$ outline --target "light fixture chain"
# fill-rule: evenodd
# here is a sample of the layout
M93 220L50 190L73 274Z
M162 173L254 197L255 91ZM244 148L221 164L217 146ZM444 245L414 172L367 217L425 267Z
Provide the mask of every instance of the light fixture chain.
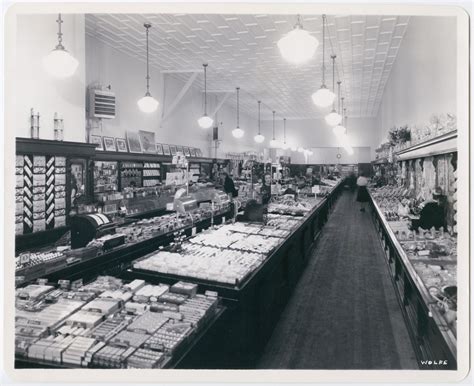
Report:
M284 142L286 145L286 118L283 119L284 127Z
M324 15L322 16L323 24L323 54L322 71L322 84L325 85L325 25L326 15Z
M147 72L146 78L147 96L149 93L149 83L150 79L149 72L149 28L152 26L149 24L145 24L146 32L146 58L147 64L146 68Z
M342 97L341 100L341 115L344 115L342 114L344 110L344 97ZM344 116L342 116L342 123L340 124L344 125Z
M273 128L273 140L275 140L275 111L272 112L273 116L273 120L272 122Z
M239 128L239 92L240 88L238 87L236 88L237 98L237 128Z
M56 20L58 25L58 34L57 32L58 38L58 47L60 48L64 47L62 45L62 34L63 36L61 25L63 23L61 15L61 13L58 14L58 19Z
M341 108L341 97L340 93L341 89L341 81L336 82L338 83L338 111L341 116L342 111Z
M332 88L334 92L335 90L335 63L336 55L333 54L331 57L333 62L332 65ZM335 110L335 99L333 102L333 110Z
M207 64L203 64L204 70L204 89L205 93L204 98L204 115L207 116Z
M261 101L258 101L258 133L260 136L261 132L261 118L260 113L261 105Z

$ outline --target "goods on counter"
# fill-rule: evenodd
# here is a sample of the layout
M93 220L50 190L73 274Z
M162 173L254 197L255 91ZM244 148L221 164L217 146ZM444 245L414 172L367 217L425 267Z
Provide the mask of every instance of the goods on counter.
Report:
M191 334L202 328L217 311L218 303L218 296L197 294L197 285L180 281L171 287L163 284L151 285L139 279L127 284L117 278L106 276L97 278L94 282L71 289L56 289L52 286L34 285L17 290L15 330L15 355L34 360L38 360L70 366L120 368L155 368L162 367L179 346L186 343ZM172 310L160 308L152 305L166 305L171 300L180 302ZM122 300L126 292L138 302ZM107 292L118 296L100 297ZM88 301L74 300L82 297L88 298Z
M133 268L138 269L173 274L185 277L191 277L220 282L234 284L239 281L241 281L258 267L264 261L265 256L257 253L237 251L228 249L223 250L214 247L197 245L197 244L184 243L180 253L175 253L164 251L160 251L134 263Z
M313 209L317 204L320 200L319 198L311 199L306 198L306 199L301 198L297 200L290 199L282 197L284 198L273 198L271 203L268 206L268 213L276 213L288 215L299 216L303 216Z
M267 217L267 223L266 225L274 227L281 229L292 230L298 226L301 222L300 219L293 216L289 216L276 214L268 214Z
M49 252L27 253L23 253L15 258L16 271L25 268L32 267L36 265L47 263L56 264L62 259L66 258L65 254L59 251L47 251Z

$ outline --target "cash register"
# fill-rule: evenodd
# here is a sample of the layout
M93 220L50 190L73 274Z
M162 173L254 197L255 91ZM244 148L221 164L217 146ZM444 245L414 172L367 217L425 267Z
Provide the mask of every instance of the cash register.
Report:
M106 235L111 235L115 234L116 225L107 215L100 213L93 213L91 214L84 214L73 216L71 218L71 245L72 249L84 247L92 240L102 237ZM122 235L122 241L118 234L116 240L114 237L108 238L107 243L108 243L107 248L111 248L114 246L122 244L124 241Z

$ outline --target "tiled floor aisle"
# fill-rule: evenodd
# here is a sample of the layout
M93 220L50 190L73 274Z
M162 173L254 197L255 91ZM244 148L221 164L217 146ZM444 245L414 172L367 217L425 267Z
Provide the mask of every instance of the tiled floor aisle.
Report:
M361 213L354 194L345 191L337 202L335 208L323 230L315 250L301 278L278 323L257 367L264 369L414 369L418 366L388 272L379 241L369 213Z

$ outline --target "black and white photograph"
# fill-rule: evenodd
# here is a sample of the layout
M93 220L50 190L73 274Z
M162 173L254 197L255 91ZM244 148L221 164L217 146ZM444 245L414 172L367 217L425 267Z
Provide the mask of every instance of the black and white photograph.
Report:
M470 362L469 205L469 15L462 7L429 5L335 5L268 3L202 4L195 3L99 4L16 4L5 17L5 285L5 360L10 373L21 380L70 382L74 379L102 382L215 382L222 381L309 382L361 380L383 382L456 382L467 376ZM57 115L65 122L61 137L56 132ZM213 372L180 372L175 370L233 370Z
M112 137L105 137L103 138L104 144L104 150L109 151L115 151L117 150L115 142L115 139Z

